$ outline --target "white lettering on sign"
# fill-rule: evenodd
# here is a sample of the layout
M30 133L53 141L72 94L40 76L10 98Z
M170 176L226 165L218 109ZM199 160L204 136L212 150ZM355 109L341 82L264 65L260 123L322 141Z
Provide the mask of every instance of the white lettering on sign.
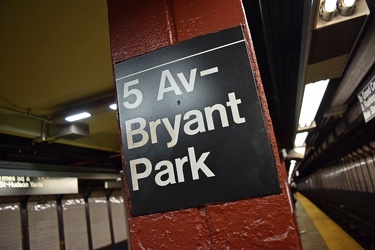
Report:
M363 114L366 123L367 122L371 120L371 119L375 117L375 75L371 80L362 90L357 96L360 103Z
M30 177L18 176L0 176L0 188L8 189L11 188L16 189L21 188L19 189L27 188L31 188L29 187L36 188L43 188L43 183L30 181Z
M126 135L128 146L129 149L141 147L147 144L151 136L151 144L158 143L157 127L162 125L166 129L171 139L167 144L168 149L174 146L178 143L179 134L182 114L179 114L175 116L173 126L172 125L168 118L164 118L149 122L149 132L146 131L147 121L143 118L139 117L125 121ZM214 112L218 112L221 120L221 127L228 127L229 123L227 111L224 105L220 104L216 104L212 106L204 108L204 114L206 119L207 129L206 128L202 112L198 110L192 110L185 113L182 120L187 121L182 130L188 135L193 135L204 132L214 130L215 126L213 119ZM241 99L236 99L235 93L233 92L228 94L228 101L225 106L230 107L234 123L239 124L246 122L245 118L240 116L238 106L241 102ZM140 138L135 142L135 137ZM195 129L190 129L196 125L197 125Z
M0 180L5 181L15 181L16 179L16 177L14 176L0 176Z
M213 67L215 68L211 68L206 70L200 71L200 75L201 77L204 76L209 75L215 73L219 72L218 71L218 67Z
M181 95L182 93L176 81L169 70L168 69L163 71L162 71L158 94L157 99L157 101L163 100L164 96L164 93L172 91L177 95ZM192 92L194 89L197 68L191 70L189 80L187 80L183 73L178 73L177 75L180 81L187 92ZM169 82L169 87L166 87L167 81Z
M158 171L155 176L154 182L159 186L165 186L171 184L176 184L176 178L175 172L177 172L177 179L179 183L185 182L185 178L183 170L183 166L190 161L190 168L193 180L199 180L200 178L199 172L203 172L206 177L213 177L216 175L208 167L205 163L205 161L211 152L203 152L197 160L194 147L188 147L188 155L181 158L176 158L174 162L175 164L175 169L172 162L165 160L158 162L155 166L154 171ZM139 158L141 159L130 160L130 167L132 183L133 190L136 191L140 189L138 180L148 178L152 171L152 163L146 158ZM140 165L143 165L144 172L138 172Z
M124 99L134 95L135 99L136 100L132 103L127 101L123 102L123 105L126 107L124 108L133 109L137 107L142 103L143 97L142 92L138 89L135 88L131 89L129 88L132 87L134 85L139 84L139 80L137 79L129 82L125 82L124 85L124 93L123 97Z
M237 99L234 91L227 94L228 98L225 103L219 103L208 106L200 110L195 109L189 110L183 114L177 114L172 118L165 117L148 121L142 117L136 117L125 121L126 139L128 149L134 149L142 147L149 143L156 144L162 139L167 138L166 147L171 148L178 144L181 131L190 136L215 130L217 128L224 128L229 127L231 123L238 124L246 123L246 118L241 116L239 106L242 102L241 99ZM174 163L168 160L163 160L157 163L153 168L153 163L147 158L132 159L129 161L133 192L134 191L140 190L139 180L149 178L154 170L154 178L155 185L164 186L185 182L184 167L189 163L192 180L200 180L200 173L208 177L215 177L214 172L204 163L211 152L204 152L197 160L194 147L187 148L188 156L174 159ZM196 83L197 77L208 77L219 72L219 67L213 67L198 71L197 68L193 68L186 74L180 72L175 75L168 69L162 70L156 96L156 101L160 101L173 96L177 96L194 91ZM144 97L142 91L136 87L142 84L138 78L124 83L123 102L124 107L128 109L135 109L141 105ZM219 118L215 125L214 116Z

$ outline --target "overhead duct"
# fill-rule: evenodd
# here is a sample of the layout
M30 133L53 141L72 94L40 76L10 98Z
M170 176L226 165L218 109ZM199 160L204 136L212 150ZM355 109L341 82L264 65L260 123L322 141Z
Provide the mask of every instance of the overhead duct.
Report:
M81 138L86 137L89 135L89 125L85 123L66 123L64 124L57 124L56 127L56 138L61 139L61 138L74 140L77 139Z

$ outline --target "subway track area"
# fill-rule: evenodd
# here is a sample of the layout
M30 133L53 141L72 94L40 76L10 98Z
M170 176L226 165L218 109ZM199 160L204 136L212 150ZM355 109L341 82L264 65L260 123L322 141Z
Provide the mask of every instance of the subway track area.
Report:
M302 249L306 250L313 249L375 249L374 210L374 206L375 200L373 195L355 192L349 192L344 194L339 191L326 190L319 192L315 191L302 194L297 192L296 217L302 245Z

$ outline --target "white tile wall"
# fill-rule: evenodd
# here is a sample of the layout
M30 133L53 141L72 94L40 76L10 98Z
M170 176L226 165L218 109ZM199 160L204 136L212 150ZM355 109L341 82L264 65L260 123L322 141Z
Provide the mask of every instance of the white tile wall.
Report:
M64 231L65 245L67 250L80 250L89 249L86 218L85 203L83 198L79 198L77 199L66 199L62 200Z
M0 230L0 250L22 250L21 216L20 211L21 211L19 203L6 203L4 204L0 204L0 219L1 223Z
M40 250L44 249L53 250L60 250L59 243L58 223L57 214L56 201L48 201L43 204L39 204L36 202L29 202L27 206L28 212L29 224L29 228L30 250Z
M93 248L96 249L106 246L111 244L110 228L107 201L105 197L96 197L94 198L89 198L89 205L92 240Z
M110 197L111 206L112 224L113 222L114 237L115 243L116 243L127 240L127 228L125 218L124 201L122 197L120 196L114 196Z

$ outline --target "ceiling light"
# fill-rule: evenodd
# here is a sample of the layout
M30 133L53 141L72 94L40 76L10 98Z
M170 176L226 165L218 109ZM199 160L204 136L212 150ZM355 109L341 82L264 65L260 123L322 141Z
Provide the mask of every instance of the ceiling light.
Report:
M304 145L306 138L308 134L308 132L304 132L296 134L295 143L294 141L295 147L302 147Z
M83 112L81 113L80 113L66 117L65 118L66 121L71 122L79 120L90 117L91 115L91 114L87 112Z
M337 0L326 0L324 4L324 9L328 12L332 12L336 10L336 6Z
M108 107L113 110L117 110L117 105L115 102L114 104L112 104Z
M333 19L336 9L337 0L322 0L320 6L320 12L319 14L321 18L325 21L330 21Z
M355 0L339 0L338 8L339 14L343 16L350 16L352 13L355 7Z
M343 0L343 3L347 6L349 7L354 5L355 1L356 0Z
M306 147L297 147L293 149L297 154L304 156L305 155Z
M329 79L325 80L324 80L313 83L306 84L305 87L304 93L301 110L299 120L299 125L301 128L310 126L312 125L324 94L328 84L329 80Z
M295 160L291 160L289 168L288 177L288 183L291 183L292 176L294 169L296 165L296 161Z

